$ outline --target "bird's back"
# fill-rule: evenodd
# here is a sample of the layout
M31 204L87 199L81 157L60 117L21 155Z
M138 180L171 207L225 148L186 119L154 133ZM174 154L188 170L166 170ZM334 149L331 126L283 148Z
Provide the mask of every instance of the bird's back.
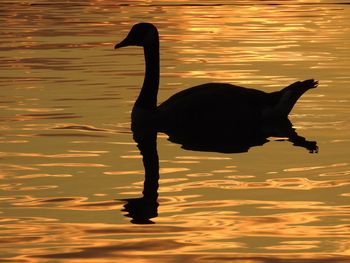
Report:
M175 94L158 106L158 120L161 130L177 129L180 127L183 129L197 127L198 130L203 129L219 128L223 126L231 125L236 127L243 124L250 124L261 121L261 115L263 107L268 101L268 93L258 90L246 88L229 84L217 83L208 83L187 89Z

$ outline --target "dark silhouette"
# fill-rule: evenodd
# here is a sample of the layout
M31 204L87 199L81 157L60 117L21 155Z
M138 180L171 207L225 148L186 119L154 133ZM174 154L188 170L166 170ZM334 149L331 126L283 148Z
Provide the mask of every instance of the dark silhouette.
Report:
M157 107L157 97L159 82L159 38L157 29L154 25L147 23L135 24L124 40L114 47L119 48L134 45L143 47L146 64L146 70L143 85L132 111L132 129L134 138L143 157L143 162L145 170L145 177L143 197L132 199L125 199L126 203L123 211L128 212L127 216L132 218L132 223L153 223L150 219L157 216L158 196L159 163L157 149L157 132L164 132L169 136L169 140L182 145L183 149L202 151L212 151L226 153L236 153L247 152L252 147L265 144L270 136L286 138L296 146L304 147L311 153L317 152L318 148L315 141L308 141L297 134L288 118L289 113L300 96L309 89L316 88L319 83L312 79L294 83L279 91L268 93L259 90L246 88L223 83L209 83L193 87L177 93Z
M184 131L196 129L200 132L209 127L214 127L220 131L229 124L233 127L239 127L248 125L253 128L257 125L267 124L282 121L287 118L294 105L301 95L309 89L316 88L318 83L312 79L294 83L279 91L268 93L259 90L241 87L224 83L208 83L190 88L177 93L161 104L157 107L157 96L159 85L159 38L157 29L154 25L147 23L141 23L133 26L126 38L114 47L118 48L135 45L143 47L146 65L145 78L139 95L132 110L132 121L133 125L140 126L151 125L156 126L158 130L166 133L170 133L179 127Z
M317 152L318 148L315 141L309 141L297 134L290 121L286 118L285 122L278 122L268 127L261 127L251 133L251 126L242 127L238 130L233 129L229 129L222 131L214 136L215 130L209 132L205 130L199 135L193 132L188 132L187 134L183 134L180 126L179 133L174 132L169 138L171 141L182 144L182 147L189 150L210 151L229 153L247 152L250 147L262 145L269 141L268 137L272 136L284 138L293 143L293 145L305 148L311 153ZM123 211L129 213L125 216L132 217L132 223L141 224L149 224L153 223L150 219L158 216L157 210L158 206L157 197L158 199L159 161L157 147L157 131L153 125L141 127L133 126L133 137L142 155L145 172L143 195L141 198L122 199L128 203L125 203Z
M122 200L127 202L124 206L123 211L128 212L127 216L132 218L132 223L141 224L152 224L151 218L157 217L158 201L157 203L158 194L159 166L159 162L157 150L157 133L153 126L147 126L142 129L133 129L133 137L140 151L143 158L143 163L145 171L143 197L139 198L126 199Z
M251 147L263 145L269 141L268 137L287 138L287 140L293 143L294 146L299 146L307 149L311 153L315 153L319 151L315 141L308 141L303 137L299 136L293 127L288 118L283 121L259 126L256 123L235 128L230 125L228 125L221 130L214 129L215 127L199 132L196 129L191 131L187 130L185 134L182 130L172 130L172 133L168 133L170 142L181 144L183 148L188 150L230 153L240 153L247 152Z

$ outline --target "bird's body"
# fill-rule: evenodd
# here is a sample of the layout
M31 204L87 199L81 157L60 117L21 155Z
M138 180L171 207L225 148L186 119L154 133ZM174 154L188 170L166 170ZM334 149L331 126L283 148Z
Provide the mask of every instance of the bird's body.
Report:
M212 127L219 128L222 124L226 126L230 123L234 126L239 125L251 120L261 121L261 111L263 104L267 103L267 98L266 93L256 90L243 88L241 87L223 83L207 83L187 89L175 94L158 106L157 115L160 130L165 132L180 127L186 128L186 127L202 129L208 129ZM247 96L248 92L251 95Z
M273 122L278 122L288 119L288 115L296 102L303 93L309 89L317 87L317 82L312 79L294 83L279 91L268 93L260 90L242 87L224 83L207 83L186 89L175 94L158 106L157 103L157 97L159 82L159 38L157 29L154 25L147 23L141 23L133 26L127 37L120 43L114 47L117 48L133 45L144 47L144 51L146 66L145 78L140 94L135 103L132 114L132 121L133 127L147 126L151 125L157 127L157 130L170 134L180 131L180 133L185 133L190 131L194 133L206 130L215 130L223 128L227 130L232 129L238 129L243 126L252 128Z

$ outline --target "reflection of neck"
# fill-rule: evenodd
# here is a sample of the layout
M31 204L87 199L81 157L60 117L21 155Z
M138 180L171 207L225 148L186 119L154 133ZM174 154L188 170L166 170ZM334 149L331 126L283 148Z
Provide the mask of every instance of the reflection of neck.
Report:
M157 151L156 137L155 140L149 145L149 149L146 150L148 151L143 153L143 162L145 170L145 177L143 194L145 198L148 198L156 200L158 196L158 192L157 192L159 185L158 180L159 182L159 159ZM157 136L155 133L155 137Z
M157 191L159 186L158 179L159 181L159 161L157 149L157 132L148 130L145 132L139 131L134 131L134 140L135 140L143 158L143 163L145 172L144 187L143 194L145 198L152 200L157 200L158 195Z
M142 88L140 93L135 103L135 106L152 110L156 109L157 105L157 96L159 85L159 76L160 72L159 67L159 40L157 36L156 41L153 42L152 46L149 45L144 47L144 54L146 66L145 72L145 76Z

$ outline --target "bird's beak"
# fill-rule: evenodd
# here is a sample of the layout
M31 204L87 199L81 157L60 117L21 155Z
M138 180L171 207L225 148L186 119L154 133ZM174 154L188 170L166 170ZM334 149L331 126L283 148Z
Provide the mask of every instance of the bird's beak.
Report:
M114 46L114 49L122 48L123 47L129 46L130 44L128 40L128 38L125 38L124 40Z

